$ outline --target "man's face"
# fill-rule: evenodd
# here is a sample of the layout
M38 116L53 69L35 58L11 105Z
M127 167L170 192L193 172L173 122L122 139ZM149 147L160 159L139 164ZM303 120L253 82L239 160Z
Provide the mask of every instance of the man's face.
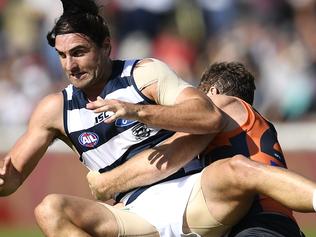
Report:
M104 74L104 63L107 58L108 57L104 48L100 48L95 45L89 38L81 34L71 33L70 34L58 35L56 36L55 47L60 59L61 64L69 80L76 88L85 89L102 82L102 78Z

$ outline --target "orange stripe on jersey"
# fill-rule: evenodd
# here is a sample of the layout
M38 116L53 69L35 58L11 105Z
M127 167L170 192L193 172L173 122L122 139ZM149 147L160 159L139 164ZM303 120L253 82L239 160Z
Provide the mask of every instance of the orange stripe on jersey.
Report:
M284 167L286 168L286 165L281 147L277 139L277 134L273 125L252 108L252 106L242 100L237 99L242 103L248 114L246 123L232 131L224 132L217 135L209 145L203 154L207 164L211 163L217 160L231 157L238 154L241 154L255 161L269 165ZM260 196L259 202L264 211L277 212L284 214L294 219L291 211L272 199L266 197Z

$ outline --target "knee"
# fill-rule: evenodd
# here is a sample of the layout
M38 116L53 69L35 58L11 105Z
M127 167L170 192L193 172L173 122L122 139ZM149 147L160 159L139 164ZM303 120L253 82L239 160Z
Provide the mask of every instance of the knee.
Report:
M248 190L255 191L256 185L255 180L256 182L256 178L260 171L261 164L251 160L248 158L242 155L235 155L234 157L230 158L229 163L228 161L230 171L231 171L237 185L241 188L245 190Z
M47 221L51 222L58 218L62 211L63 211L65 204L65 200L63 196L61 195L55 194L51 194L47 196L46 196L39 205L35 208L34 212L36 219L39 223L44 223Z

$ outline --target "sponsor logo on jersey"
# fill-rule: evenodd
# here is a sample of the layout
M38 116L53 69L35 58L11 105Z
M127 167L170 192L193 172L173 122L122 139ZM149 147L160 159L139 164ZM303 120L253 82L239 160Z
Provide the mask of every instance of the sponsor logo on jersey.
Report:
M132 133L136 138L137 140L141 140L146 138L150 136L150 135L153 130L147 127L148 126L142 123L139 124L135 125L132 129Z
M137 122L138 121L133 120L119 119L118 118L115 122L115 126L120 127L125 127L133 124Z
M92 132L85 132L81 134L78 139L80 144L83 146L90 148L92 148L98 144L99 138L97 134Z
M98 124L102 122L106 119L113 115L114 113L111 111L105 111L107 112L103 112L99 114L95 117L95 124Z

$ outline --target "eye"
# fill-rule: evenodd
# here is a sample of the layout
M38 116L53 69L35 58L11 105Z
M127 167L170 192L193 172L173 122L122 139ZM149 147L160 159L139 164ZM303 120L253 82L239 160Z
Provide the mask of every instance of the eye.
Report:
M77 50L73 52L73 56L76 57L80 57L84 55L85 53L85 51L83 50Z
M66 58L66 55L65 54L61 52L57 52L60 58Z

